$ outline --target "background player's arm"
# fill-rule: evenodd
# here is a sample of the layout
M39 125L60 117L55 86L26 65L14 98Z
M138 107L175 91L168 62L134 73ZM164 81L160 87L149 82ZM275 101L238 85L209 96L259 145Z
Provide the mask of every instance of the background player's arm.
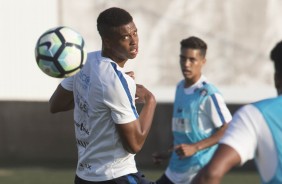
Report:
M198 174L194 179L191 184L219 184L221 181L225 173L226 173L233 167L240 164L241 160L241 159L238 153L233 148L229 146L224 144L220 144L212 159Z
M132 122L124 124L117 124L117 129L121 137L123 144L123 145L128 152L132 153L136 153L140 151L146 139L148 134L151 127L152 122L156 105L156 101L154 95L142 85L137 85L136 90L136 96L137 98L136 103L144 103L144 105L141 111L138 119Z
M51 97L49 101L49 108L51 113L55 113L59 112L66 111L70 110L74 108L74 101L73 92L71 91L69 91L63 88L61 84L59 84L57 88Z
M215 93L214 98L209 97L206 101L203 102L202 107L204 112L209 116L215 127L218 127L214 133L209 137L193 144L185 144L177 145L175 148L176 153L179 155L180 159L183 158L190 156L194 154L198 151L205 149L214 145L217 144L220 139L223 135L228 126L229 121L233 118L232 117L221 95Z
M220 139L223 135L225 131L228 126L228 123L224 123L220 128L218 128L216 132L208 138L204 139L203 140L193 144L181 144L174 147L174 149L180 158L181 159L193 155L197 152L201 150L205 149L214 145L217 144Z

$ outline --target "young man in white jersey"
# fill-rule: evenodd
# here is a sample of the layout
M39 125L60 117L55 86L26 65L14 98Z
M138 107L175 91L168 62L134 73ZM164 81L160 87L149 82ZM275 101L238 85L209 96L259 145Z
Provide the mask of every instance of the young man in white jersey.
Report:
M249 160L254 159L261 178L261 183L266 184L282 184L282 105L282 41L275 46L271 52L271 59L274 63L275 72L274 76L275 86L278 93L278 97L266 99L250 104L244 106L236 112L230 125L226 131L214 156L210 162L198 175L193 182L195 184L219 184L226 173L235 166L242 165Z
M75 184L124 184L128 183L147 184L151 183L142 176L137 170L134 157L136 153L140 151L145 141L151 126L156 104L154 95L142 85L136 85L133 77L126 74L123 68L128 59L134 59L138 52L138 38L137 29L130 14L126 10L114 7L101 12L97 19L97 28L102 40L102 50L88 53L87 61L81 70L74 76L64 79L53 94L50 100L50 111L53 113L74 109L75 131L78 153L78 160L76 173ZM144 104L139 116L136 109L135 101Z
M206 54L207 46L205 42L199 38L195 37L190 37L181 41L180 56L180 63L181 69L184 79L179 82L176 89L172 122L173 142L173 149L167 169L160 179L155 182L158 184L189 184L192 179L196 174L211 158L217 146L217 142L223 134L228 124L232 117L226 105L222 96L215 86L208 82L206 78L202 73L202 68L206 62ZM166 157L166 155L158 153L153 153L153 159L158 162Z

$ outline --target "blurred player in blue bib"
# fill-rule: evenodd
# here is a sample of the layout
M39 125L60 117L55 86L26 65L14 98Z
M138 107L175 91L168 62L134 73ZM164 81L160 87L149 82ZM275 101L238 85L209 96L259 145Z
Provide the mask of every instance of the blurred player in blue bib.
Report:
M208 163L217 147L217 143L223 134L228 124L232 117L227 107L221 94L215 86L208 82L206 78L202 73L202 68L206 62L206 57L207 46L205 42L199 38L195 37L190 37L181 41L180 58L180 63L181 69L184 79L179 82L177 86L174 104L172 123L173 141L173 149L168 166L163 176L157 180L157 184L189 184L192 179L202 167ZM163 154L155 153L153 155L154 160L158 161L166 156Z

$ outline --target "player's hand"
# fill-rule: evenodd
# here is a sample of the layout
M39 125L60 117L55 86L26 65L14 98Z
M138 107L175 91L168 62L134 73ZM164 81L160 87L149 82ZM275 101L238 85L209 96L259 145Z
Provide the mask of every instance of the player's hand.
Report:
M147 103L151 102L156 103L156 101L154 95L147 89L142 85L138 84L136 84L136 97L135 99L136 103Z
M195 145L191 144L181 144L176 146L175 145L174 150L179 157L179 159L183 159L185 158L193 155L198 151Z
M132 78L135 79L135 75L133 71L128 71L130 72L124 72Z

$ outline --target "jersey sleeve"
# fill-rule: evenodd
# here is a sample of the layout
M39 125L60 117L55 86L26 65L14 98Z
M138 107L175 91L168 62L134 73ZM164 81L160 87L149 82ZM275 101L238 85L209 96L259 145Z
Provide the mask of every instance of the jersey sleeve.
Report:
M135 99L136 85L133 79L128 76L125 74L123 74L118 71L116 71L118 75L115 75L115 76L111 82L111 84L106 85L104 91L104 99L106 104L111 110L111 115L115 123L119 124L123 124L131 122L135 120L139 117L135 104Z
M257 146L257 141L258 139L255 128L255 124L257 123L258 118L263 119L262 115L259 112L253 105L246 105L237 111L233 117L233 118L223 137L222 138L219 143L221 144L225 144L231 147L236 150L236 152L240 155L241 161L241 165L242 165L247 161L254 158Z
M204 110L208 115L214 124L215 127L221 127L224 123L228 123L231 121L232 117L232 116L223 98L220 94L216 93L211 96L210 96L203 102L203 106Z
M65 78L61 83L62 87L67 90L69 91L73 91L73 79L74 81L73 77L67 77L69 78Z

